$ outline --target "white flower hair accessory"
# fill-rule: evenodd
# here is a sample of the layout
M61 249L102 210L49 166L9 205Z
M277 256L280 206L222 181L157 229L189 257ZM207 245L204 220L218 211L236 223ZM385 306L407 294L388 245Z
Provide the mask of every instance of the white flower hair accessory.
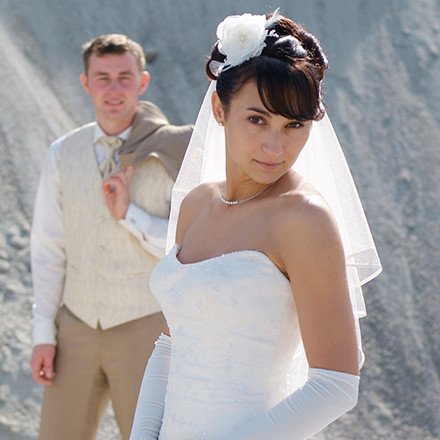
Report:
M272 15L270 19L266 19L266 15L253 15L248 13L226 17L217 27L218 49L226 58L222 66L222 70L239 65L253 57L259 56L266 45L265 40L268 35L272 35L277 36L273 30L269 33L268 29L278 20L278 8Z

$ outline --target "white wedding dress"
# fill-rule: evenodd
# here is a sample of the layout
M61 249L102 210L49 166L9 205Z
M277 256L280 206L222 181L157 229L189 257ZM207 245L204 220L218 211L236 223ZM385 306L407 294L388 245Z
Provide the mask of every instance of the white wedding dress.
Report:
M171 251L157 266L150 278L150 285L167 319L172 338L172 347L170 368L160 440L212 440L225 439L234 429L261 414L281 401L286 396L286 376L295 350L301 342L295 305L290 282L265 254L256 250L246 250L228 253L195 263L183 264L178 260L179 247L175 244Z

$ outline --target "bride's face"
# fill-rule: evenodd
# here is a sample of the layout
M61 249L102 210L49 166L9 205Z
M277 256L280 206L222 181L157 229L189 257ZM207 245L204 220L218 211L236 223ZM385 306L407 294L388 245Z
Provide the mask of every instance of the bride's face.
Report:
M256 84L252 81L245 84L231 101L226 111L215 93L213 97L213 109L216 119L224 124L226 143L227 169L230 171L245 175L260 183L266 184L274 182L289 170L298 157L308 138L312 124L312 121L300 121L289 119L283 116L269 112L260 99Z

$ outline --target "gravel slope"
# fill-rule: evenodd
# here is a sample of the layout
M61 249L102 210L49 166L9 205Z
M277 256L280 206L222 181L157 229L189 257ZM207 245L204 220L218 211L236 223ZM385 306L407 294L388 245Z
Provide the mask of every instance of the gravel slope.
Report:
M149 67L153 81L145 97L160 105L175 123L192 123L207 85L203 72L203 61L215 36L215 26L226 15L248 11L262 13L280 6L283 13L306 23L310 30L319 36L331 63L326 84L326 103L357 182L384 266L383 274L364 289L369 315L362 323L367 360L363 372L359 404L355 409L315 438L323 440L440 439L440 330L438 289L440 284L439 244L440 184L440 91L438 79L440 75L440 3L435 0L369 0L298 1L281 0L268 6L266 0L209 2L201 0L172 1L134 0L129 2L77 0L74 4L65 0L0 0L0 159L0 406L0 440L36 439L41 389L32 383L29 369L32 293L29 270L29 234L34 196L42 158L48 144L67 130L90 120L93 116L87 99L79 87L78 76L81 71L80 46L86 40L102 33L122 32L141 42L147 51L156 52L158 57ZM110 409L100 429L99 439L118 439Z

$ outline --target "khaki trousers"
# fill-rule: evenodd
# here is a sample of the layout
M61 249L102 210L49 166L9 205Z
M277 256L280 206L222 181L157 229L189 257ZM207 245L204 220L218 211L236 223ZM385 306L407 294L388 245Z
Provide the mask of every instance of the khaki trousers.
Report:
M105 330L91 328L75 316L67 308L61 307L58 317L58 342L55 363L56 376L53 385L45 387L39 436L39 440L90 440L94 438L99 425L100 417L111 399L118 426L123 440L128 440L132 424L140 386L147 361L151 354L156 340L165 325L165 320L161 312L145 317Z

